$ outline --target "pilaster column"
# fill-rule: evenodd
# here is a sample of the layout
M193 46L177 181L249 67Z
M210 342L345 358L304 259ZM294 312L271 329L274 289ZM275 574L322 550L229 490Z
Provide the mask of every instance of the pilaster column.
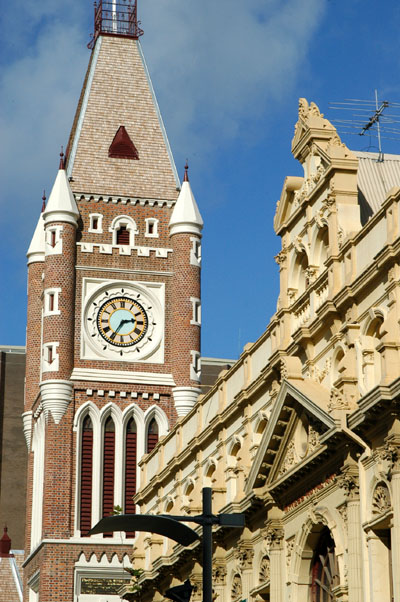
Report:
M284 573L284 567L283 540L284 534L283 530L280 526L270 525L267 529L267 548L269 548L270 568L270 602L284 602L284 582L285 578Z
M254 550L251 541L241 541L236 551L236 556L238 560L239 567L242 578L242 598L249 600L250 596L250 592L252 585L253 570L252 572L253 564Z
M396 444L389 441L385 446L382 454L384 459L389 462L389 476L391 479L391 488L393 515L391 531L392 570L393 588L393 602L400 602L400 572L398 568L400 565L400 448L397 440Z
M345 467L343 472L338 478L339 486L344 489L347 500L347 516L348 538L348 593L350 602L363 602L362 561L361 529L360 514L360 504L359 489L358 470L356 466Z

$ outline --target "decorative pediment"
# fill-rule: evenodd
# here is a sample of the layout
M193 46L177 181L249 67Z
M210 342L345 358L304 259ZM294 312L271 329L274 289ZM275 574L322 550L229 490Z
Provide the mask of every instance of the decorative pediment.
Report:
M329 398L330 394L328 389L310 379L302 380L284 379L271 414L270 420L261 442L246 484L246 492L250 493L254 488L260 488L279 480L287 473L298 466L307 464L308 459L315 457L316 451L324 445L321 439L325 440L330 433L338 430L338 424L328 413Z

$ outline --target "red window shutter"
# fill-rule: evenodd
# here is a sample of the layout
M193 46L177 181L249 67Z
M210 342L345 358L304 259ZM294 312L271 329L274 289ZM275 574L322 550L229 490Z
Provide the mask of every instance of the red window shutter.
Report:
M114 475L115 453L115 426L111 417L106 420L104 435L103 469L103 517L112 515L114 508ZM103 537L112 537L112 533L105 533Z
M93 452L93 429L91 420L89 416L84 419L83 426L81 444L81 472L80 495L80 526L81 536L88 536L88 532L91 528L92 486Z
M122 245L129 245L130 241L130 235L128 230L127 230L126 226L121 226L117 232L117 244Z
M132 499L136 491L137 452L137 438L136 425L133 418L131 418L128 423L126 431L125 456L125 514L135 514L135 505ZM126 537L134 537L134 532L127 532Z
M150 422L148 429L147 438L147 442L146 449L147 453L150 453L154 448L158 442L159 437L158 430L158 425L154 417Z

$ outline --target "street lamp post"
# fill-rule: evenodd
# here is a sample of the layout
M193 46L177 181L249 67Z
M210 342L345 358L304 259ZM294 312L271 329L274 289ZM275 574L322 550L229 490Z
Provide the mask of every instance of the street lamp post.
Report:
M237 513L212 515L212 492L211 488L202 488L202 514L194 516L137 514L115 515L103 518L90 530L89 534L119 531L143 531L155 533L165 536L179 543L183 546L187 546L199 539L198 533L193 529L180 523L185 522L193 522L202 526L203 577L203 602L212 602L212 527L217 524L223 527L242 528L245 524L244 514Z

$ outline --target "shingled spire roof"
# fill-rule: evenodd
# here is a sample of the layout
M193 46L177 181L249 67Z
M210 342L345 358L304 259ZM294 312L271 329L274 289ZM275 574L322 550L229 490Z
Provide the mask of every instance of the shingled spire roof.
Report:
M78 193L125 196L154 199L176 200L179 181L170 148L140 45L138 40L122 36L107 36L100 33L94 46L68 145L67 170L68 177L72 177L71 185L74 193ZM118 156L109 149L121 127L137 152L137 157Z

